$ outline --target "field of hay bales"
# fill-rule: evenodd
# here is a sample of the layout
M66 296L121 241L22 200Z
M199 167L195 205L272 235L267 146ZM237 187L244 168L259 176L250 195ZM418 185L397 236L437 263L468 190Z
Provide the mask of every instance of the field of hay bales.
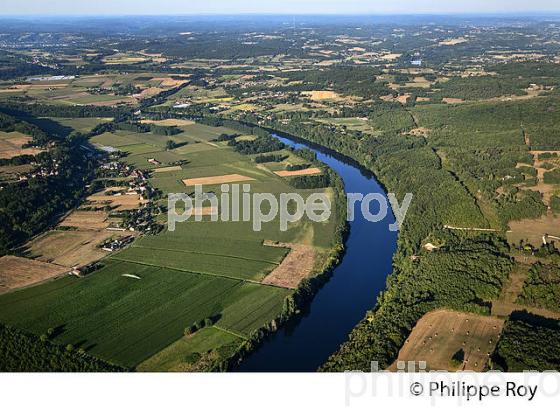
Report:
M438 310L429 313L422 317L418 322L399 353L397 361L405 362L412 361L416 362L425 361L429 370L464 371L483 371L486 367L490 356L494 350L502 330L504 321L499 318L446 310ZM394 372L397 368L397 362L389 368ZM454 356L462 358L453 362Z

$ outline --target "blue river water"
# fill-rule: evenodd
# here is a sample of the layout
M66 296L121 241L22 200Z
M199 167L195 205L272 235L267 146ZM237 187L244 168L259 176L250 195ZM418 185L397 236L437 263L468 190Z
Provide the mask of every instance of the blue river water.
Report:
M387 218L380 222L369 222L363 216L356 204L355 220L350 223L350 228L346 243L346 251L340 264L334 269L332 277L318 292L302 315L270 336L234 370L242 372L314 372L345 341L353 328L375 304L378 295L385 287L386 279L392 269L392 258L396 248L397 233L389 231L389 224L394 223L394 217L390 209ZM287 145L296 148L307 148L316 152L317 158L335 171L343 179L346 193L378 193L385 196L384 190L373 175L351 160L326 149L302 141L274 135ZM374 200L371 207L372 214L377 211Z

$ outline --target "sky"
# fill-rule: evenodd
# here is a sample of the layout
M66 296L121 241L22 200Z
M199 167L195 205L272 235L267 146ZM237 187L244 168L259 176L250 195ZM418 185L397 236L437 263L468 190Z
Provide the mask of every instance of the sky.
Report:
M399 0L228 0L62 0L1 0L0 15L130 15L134 14L149 15L227 14L245 14L250 13L261 14L442 14L465 13L516 13L546 11L560 12L560 1L555 0Z

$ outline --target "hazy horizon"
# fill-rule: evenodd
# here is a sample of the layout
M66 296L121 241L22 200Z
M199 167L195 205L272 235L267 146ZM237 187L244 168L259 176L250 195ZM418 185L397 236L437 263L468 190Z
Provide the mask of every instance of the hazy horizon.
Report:
M122 16L130 15L153 16L237 15L349 15L430 15L475 14L479 15L516 14L560 13L560 3L556 0L535 0L529 3L524 0L477 0L442 3L436 0L396 0L389 3L382 3L375 1L345 0L286 0L279 2L248 0L220 0L208 1L194 0L187 2L176 0L162 0L155 2L148 0L122 0L89 2L85 3L68 0L46 0L38 2L34 0L7 0L3 6L0 16Z

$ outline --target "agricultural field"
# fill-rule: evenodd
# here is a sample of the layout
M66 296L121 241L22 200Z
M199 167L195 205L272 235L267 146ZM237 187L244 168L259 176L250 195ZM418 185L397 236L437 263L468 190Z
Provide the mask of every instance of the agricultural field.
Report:
M188 78L177 80L165 74L153 73L108 73L103 75L68 76L62 79L45 77L40 77L20 82L0 84L0 100L15 96L31 98L37 101L55 105L87 105L99 107L108 107L120 105L129 106L134 106L145 99L181 86L188 83ZM132 56L122 55L114 55L103 62L109 67L122 64L131 64L135 62L147 62L151 58L140 55Z
M40 335L50 328L56 329L55 342L74 346L112 363L145 371L164 370L208 370L219 366L237 352L254 331L277 319L283 311L285 298L291 294L301 280L322 270L318 255L328 251L334 233L332 224L292 223L287 232L279 232L278 227L268 223L261 232L254 232L251 222L230 223L209 221L210 208L207 203L199 212L204 220L179 223L173 233L165 230L157 235L140 235L130 247L109 254L99 249L99 244L127 233L106 231L112 220L108 212L79 209L68 214L55 229L27 244L27 257L71 267L99 260L103 268L83 278L68 277L10 294L0 300L0 321ZM277 194L291 190L285 179L257 166L252 157L237 153L224 142L214 142L221 133L235 131L220 127L213 127L187 122L164 123L181 128L181 133L168 137L153 134L122 131L100 134L90 141L104 147L113 147L127 154L122 160L136 168L153 170L148 182L163 193L162 205L168 192L192 191L194 184L203 184L210 188L223 183L248 183L255 192L271 192ZM112 212L136 209L145 202L136 195L126 195L121 187L109 187L87 197L83 207L111 206ZM264 241L289 241L290 247L266 246ZM206 321L207 325L192 334L185 334L185 329ZM170 150L165 148L167 138L185 144ZM67 122L71 126L87 127L93 125L93 121ZM302 163L301 159L292 154L286 156L291 162ZM315 190L301 190L305 197ZM163 213L159 222L167 223ZM147 159L155 159L159 164L150 163ZM21 318L22 308L28 313ZM305 174L320 172L312 169ZM182 165L171 165L180 160Z
M41 149L33 148L24 148L23 146L28 143L33 139L29 136L25 135L18 132L14 132L6 133L0 131L0 159L10 159L17 156L26 155L35 155L42 151Z
M11 290L36 284L43 281L61 276L69 272L68 268L60 265L38 261L30 259L13 256L4 256L0 258L0 294Z
M279 316L301 307L287 300L304 280L319 273L342 246L336 221L316 223L303 219L280 231L278 217L255 231L252 221L229 222L216 216L225 209L222 203L206 202L193 211L199 218L177 223L175 231L168 231L168 193L194 194L195 184L218 195L222 184L249 185L252 193L299 193L305 199L317 192L338 200L339 181L308 152L275 145L267 140L268 132L286 133L333 150L352 159L372 173L387 192L415 193L393 255L394 275L380 281L388 287L380 294L363 288L371 307L346 341L321 370L368 370L373 358L394 371L397 360L426 360L431 369L483 371L493 366L514 370L527 363L543 368L554 363L555 347L543 362L525 361L526 351L516 347L524 330L531 329L553 341L558 327L517 320L521 309L545 322L559 319L557 269L560 258L560 92L558 25L549 21L493 18L479 24L474 19L373 24L369 21L314 26L313 22L287 24L264 20L246 32L229 22L194 25L192 31L139 19L137 24L123 24L117 32L107 22L62 33L34 33L13 27L0 37L0 194L2 256L0 269L0 322L77 349L116 364L142 371L191 371L224 370L228 360L261 336L259 330L277 328ZM68 269L99 263L86 277L60 277ZM373 264L362 263L355 270L374 269Z
M57 333L56 341L64 345L70 343L108 361L128 367L134 367L182 337L185 328L200 320L210 317L220 317L216 324L237 331L246 335L276 317L282 309L283 299L289 292L285 290L257 285L244 284L242 281L110 260L103 269L90 276L81 279L68 277L39 286L8 294L0 299L0 320L5 323L20 327L39 334L53 327ZM229 344L230 340L226 339L224 343Z
M481 371L485 369L498 341L504 323L501 319L451 311L441 310L428 313L418 322L399 353L397 360L403 362L413 361L417 364L421 361L426 362L428 370L464 371ZM395 362L390 369L394 371L398 368Z

